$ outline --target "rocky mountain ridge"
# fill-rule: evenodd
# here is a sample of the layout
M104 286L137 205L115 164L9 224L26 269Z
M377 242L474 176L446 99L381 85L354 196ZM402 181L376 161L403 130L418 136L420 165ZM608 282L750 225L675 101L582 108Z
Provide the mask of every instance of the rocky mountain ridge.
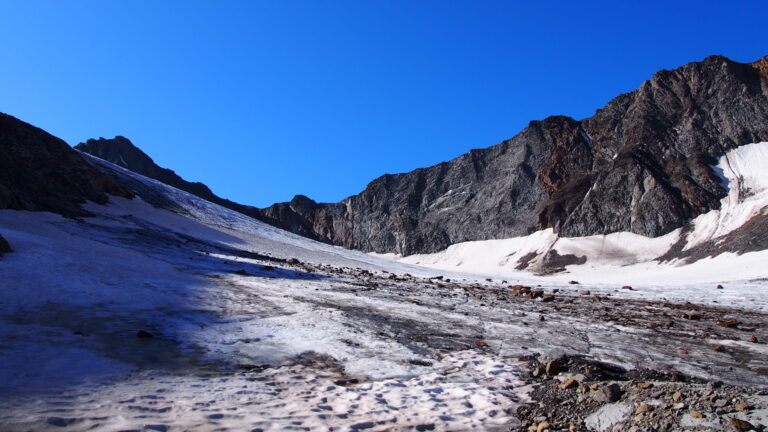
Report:
M77 149L273 225L313 239L361 251L392 252L404 255L435 252L459 242L516 237L550 227L563 236L581 236L626 231L653 237L668 233L707 211L718 208L726 189L712 167L727 150L749 143L768 140L768 56L752 63L738 63L718 55L668 71L660 71L634 91L618 96L587 119L577 120L559 115L533 122L512 138L491 147L476 149L447 162L401 174L381 176L370 183L362 192L336 203L318 203L300 194L290 201L261 209L219 198L204 184L187 182L169 169L162 168L124 137L94 140L79 144ZM77 152L64 150L49 135L45 144L57 148L57 159L73 161L85 175L77 184L68 186L70 194L53 194L67 202L45 206L45 193L7 193L40 181L16 176L0 179L0 208L19 208L54 211L76 216L83 200L105 201L104 192L129 196L132 190L84 161ZM3 138L8 154L23 157L24 149L9 147L10 140ZM60 188L81 177L70 175L52 188ZM29 127L6 124L5 137L13 127L27 132ZM25 132L30 144L37 135ZM8 156L7 165L16 166Z
M718 207L725 191L711 167L718 157L734 147L768 139L768 56L752 63L738 63L721 56L711 56L700 62L691 63L671 71L661 70L634 91L618 96L591 117L580 121L558 115L533 122L511 139L491 147L474 150L448 162L402 174L382 176L369 184L363 192L337 203L319 204L302 197L264 209L264 214L281 222L292 221L288 227L310 225L316 236L340 246L367 251L407 254L436 252L452 244L466 241L513 237L551 227L563 236L581 236L623 231L656 237L678 228L700 214Z
M101 138L88 140L75 146L76 150L102 159L142 175L159 181L214 203L254 218L297 233L304 236L318 240L310 227L306 227L299 225L291 225L292 221L288 215L280 221L267 216L258 208L237 203L214 194L209 187L200 182L190 182L182 178L171 169L160 167L147 154L137 147L128 139L122 136L117 136L111 139Z

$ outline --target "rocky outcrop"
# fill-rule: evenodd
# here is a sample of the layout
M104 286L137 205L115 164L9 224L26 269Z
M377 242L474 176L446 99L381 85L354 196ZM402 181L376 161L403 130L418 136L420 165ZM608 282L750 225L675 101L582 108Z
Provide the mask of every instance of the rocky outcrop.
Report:
M63 141L38 128L5 114L0 114L0 195L0 209L9 209L53 212L72 217L88 215L80 206L87 201L106 203L108 199L107 194L129 197L133 194L123 186L104 175L96 169L81 155Z
M5 238L1 235L0 236L0 256L1 256L6 253L12 252L12 249L10 245Z
M672 71L661 70L637 90L619 96L591 117L580 121L565 117L552 117L532 123L512 139L484 149L474 150L454 160L403 174L381 176L368 185L364 191L339 203L319 204L299 195L289 203L274 204L263 212L289 230L357 250L407 254L436 252L458 242L518 236L549 227L568 237L627 231L648 236L662 235L687 223L691 218L717 207L725 192L711 167L722 153L739 145L768 140L768 57L745 65L717 55Z

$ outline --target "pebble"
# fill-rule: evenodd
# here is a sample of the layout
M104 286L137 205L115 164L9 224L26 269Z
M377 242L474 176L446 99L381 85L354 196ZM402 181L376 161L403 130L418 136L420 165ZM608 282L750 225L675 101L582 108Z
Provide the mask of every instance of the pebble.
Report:
M736 404L735 403L734 408L738 411L746 411L751 408L749 404L744 402L741 402Z
M653 407L649 405L645 404L641 404L636 410L635 413L637 414L641 414L649 412L653 410Z

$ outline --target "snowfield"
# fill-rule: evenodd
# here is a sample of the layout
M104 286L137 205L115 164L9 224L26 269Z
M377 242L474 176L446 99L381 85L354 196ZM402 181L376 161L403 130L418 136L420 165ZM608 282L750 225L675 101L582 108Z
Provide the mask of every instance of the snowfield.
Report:
M697 377L760 385L768 384L765 345L744 343L738 328L710 330L703 321L678 319L694 302L705 319L722 319L745 315L756 326L768 323L766 252L722 255L691 263L651 261L681 239L679 230L654 240L626 233L566 240L547 230L522 238L458 244L438 254L399 258L395 261L315 242L280 230L162 184L93 159L169 198L178 208L157 208L140 199L113 198L109 206L87 205L94 217L74 220L47 213L0 210L0 230L15 251L0 258L0 428L4 430L350 430L507 430L519 424L515 409L529 397L520 357L556 358L563 354L578 355L626 367L676 371ZM686 240L689 245L726 234L753 215L765 212L767 143L738 148L719 163L731 191L719 211L696 218ZM544 277L515 269L523 255L550 251L587 257L586 264L567 266L568 273ZM509 284L537 285L554 296L547 302L512 296ZM717 344L729 345L731 352L712 352ZM136 337L141 330L153 337Z

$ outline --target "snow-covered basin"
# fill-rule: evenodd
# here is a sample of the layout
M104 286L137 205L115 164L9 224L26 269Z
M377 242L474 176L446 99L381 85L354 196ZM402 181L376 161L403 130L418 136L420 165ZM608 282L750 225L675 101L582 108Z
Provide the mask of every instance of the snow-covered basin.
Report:
M421 354L392 338L382 338L375 327L354 322L334 308L318 305L322 301L333 301L338 308L362 302L374 311L390 311L440 327L413 305L366 299L338 291L343 281L287 269L277 269L266 278L237 275L237 268L259 276L261 263L230 252L240 250L326 265L429 276L442 272L381 259L308 240L277 229L153 181L135 177L170 196L185 209L186 216L152 206L138 199L113 198L109 206L87 205L96 217L78 221L47 213L0 210L0 231L15 249L0 260L0 430L110 430L148 427L205 430L285 430L292 427L324 430L372 422L372 431L425 424L449 431L512 426L521 381L515 360L477 351L455 352L436 361L417 362ZM360 377L361 385L337 386L340 371L292 364L289 360L311 352L338 363L345 376ZM273 366L255 377L231 367L242 364ZM137 330L149 330L156 338L136 339Z

